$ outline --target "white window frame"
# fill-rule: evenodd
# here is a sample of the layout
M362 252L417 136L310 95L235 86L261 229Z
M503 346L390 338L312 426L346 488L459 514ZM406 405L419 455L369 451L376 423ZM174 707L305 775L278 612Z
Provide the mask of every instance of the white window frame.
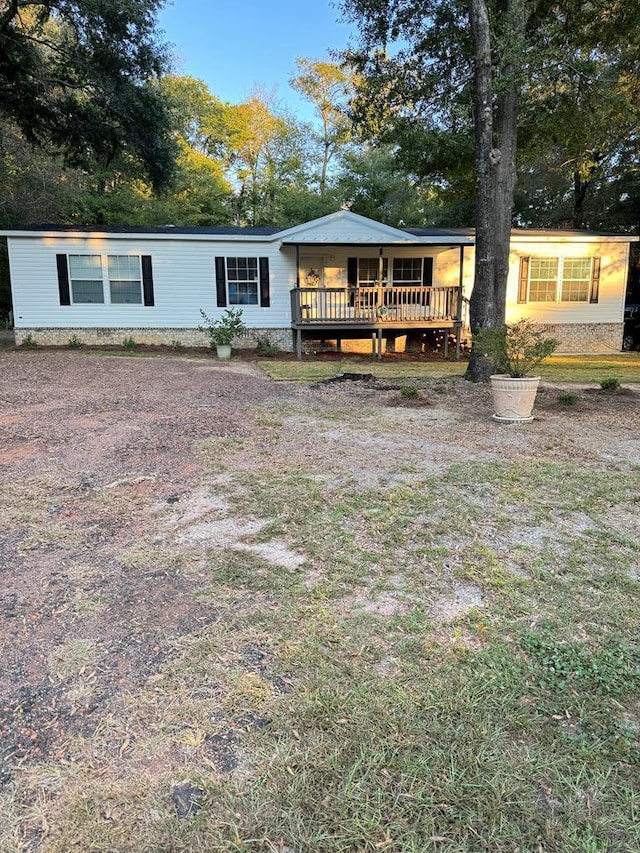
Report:
M594 258L590 256L530 256L527 274L527 302L535 305L564 304L568 305L577 304L582 305L591 303L591 287L594 271ZM555 298L551 300L543 300L531 299L532 266L534 261L556 261L557 265L555 285ZM589 261L589 272L586 280L585 297L581 299L562 299L565 280L564 271L566 262ZM579 279L572 279L572 281L582 281Z
M69 279L69 291L70 303L73 305L102 305L106 303L106 298L104 284L104 268L103 257L101 254L93 252L88 252L84 253L71 253L67 254L67 267ZM100 261L100 277L89 279L74 278L72 274L72 258L98 258ZM82 300L76 301L74 290L74 281L79 282L84 280L89 281L100 282L102 289L102 301L90 302L86 300Z
M389 259L383 256L383 278L381 283L378 278L379 270L379 257L358 257L358 276L357 281L358 287L368 287L380 285L387 286L389 278L388 272L389 264ZM370 267L369 273L373 271L375 273L373 278L369 275L364 276L362 267L365 264Z
M420 287L423 285L424 267L424 257L419 257L414 256L410 257L396 257L392 258L391 268L392 272L391 279L391 283L393 286L404 287ZM395 272L396 263L401 264L405 262L414 262L418 261L420 266L419 273L419 277L416 279L396 279Z
M227 301L228 305L260 307L260 260L258 256L250 255L243 255L241 256L225 256L225 262ZM231 298L231 284L246 286L250 284L255 284L255 301L249 302L238 301ZM238 268L238 261L246 261L248 271L250 261L255 262L255 278L240 278L236 277ZM236 267L236 274L230 275L230 262L234 263Z
M121 253L71 252L66 254L69 283L70 305L88 305L95 306L99 305L125 307L144 307L144 292L142 274L142 255L138 253ZM140 289L140 302L113 302L111 296L111 280L109 270L109 258L116 257L137 258L139 267L140 275L139 279L131 279L131 281L139 281ZM93 279L102 283L103 302L96 302L76 301L74 297L73 284L74 279L71 273L71 257L100 257L101 279Z
M106 272L109 300L109 304L121 306L121 305L132 306L144 304L141 254L125 254L119 253L106 255ZM125 278L111 279L110 263L111 259L120 259L118 258L136 259L138 263L138 276L135 278ZM112 283L122 281L137 282L139 299L135 302L117 301L113 301Z

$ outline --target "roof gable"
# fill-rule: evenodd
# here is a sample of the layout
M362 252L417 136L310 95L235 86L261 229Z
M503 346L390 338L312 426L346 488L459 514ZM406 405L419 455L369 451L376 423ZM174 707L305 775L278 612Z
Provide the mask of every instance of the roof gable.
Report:
M281 232L278 237L285 244L382 244L416 243L416 238L411 234L346 210L341 210L336 212L291 228Z

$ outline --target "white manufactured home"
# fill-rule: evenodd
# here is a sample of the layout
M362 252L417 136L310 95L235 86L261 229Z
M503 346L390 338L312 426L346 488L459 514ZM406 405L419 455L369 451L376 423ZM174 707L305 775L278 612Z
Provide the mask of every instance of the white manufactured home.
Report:
M139 343L205 345L206 339L198 329L201 308L214 320L230 307L241 308L250 336L266 335L283 349L301 352L308 340L346 340L369 337L378 348L413 332L438 330L458 344L466 332L468 299L473 283L475 236L472 229L393 228L346 211L341 211L288 229L219 227L101 227L51 226L7 231L16 343L29 335L38 343L66 345L72 337L89 344L118 344L128 337ZM531 317L561 341L561 352L602 353L620 351L630 242L639 238L582 232L513 230L506 320Z

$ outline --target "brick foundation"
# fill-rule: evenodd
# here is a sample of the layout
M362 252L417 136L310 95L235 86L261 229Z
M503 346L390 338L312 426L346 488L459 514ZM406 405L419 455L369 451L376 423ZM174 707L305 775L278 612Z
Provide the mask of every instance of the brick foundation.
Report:
M31 327L14 329L16 345L20 345L29 334L37 345L68 346L70 340L75 338L82 344L94 346L109 345L122 345L124 340L131 338L136 344L159 345L175 345L178 341L182 346L195 347L209 347L209 338L197 329L191 328L50 328ZM233 346L237 349L253 349L256 344L256 336L263 336L283 351L293 351L291 328L270 329L252 329L234 339Z
M39 345L68 346L69 340L75 337L83 344L95 346L106 345L121 345L125 339L131 338L136 344L171 345L178 341L184 346L209 347L209 338L195 328L42 328L15 328L15 340L18 345L29 335ZM540 326L546 334L559 340L558 354L602 354L620 352L622 345L623 323L595 324L549 324ZM289 352L293 351L293 339L291 328L251 329L233 341L233 347L239 349L250 349L256 346L256 335L265 336L282 351ZM371 352L371 339L350 341L345 335L343 346L344 352ZM318 341L304 340L304 350L314 350L318 345Z
M545 334L551 337L557 338L560 342L555 354L608 354L620 352L622 348L623 322L617 323L569 324L541 324L540 328L544 330Z

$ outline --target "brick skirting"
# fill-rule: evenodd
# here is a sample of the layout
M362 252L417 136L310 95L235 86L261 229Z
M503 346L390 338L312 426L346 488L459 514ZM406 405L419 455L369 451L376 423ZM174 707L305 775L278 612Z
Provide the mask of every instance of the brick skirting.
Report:
M82 344L94 346L109 345L122 345L125 339L131 339L137 344L174 346L179 342L182 346L195 347L209 347L209 338L197 329L191 328L73 328L30 327L14 329L16 344L20 345L27 336L31 335L32 340L38 345L68 346L70 341L74 339ZM291 328L271 329L252 329L233 340L233 347L239 349L250 349L256 346L256 336L263 336L284 351L292 351L293 347Z

